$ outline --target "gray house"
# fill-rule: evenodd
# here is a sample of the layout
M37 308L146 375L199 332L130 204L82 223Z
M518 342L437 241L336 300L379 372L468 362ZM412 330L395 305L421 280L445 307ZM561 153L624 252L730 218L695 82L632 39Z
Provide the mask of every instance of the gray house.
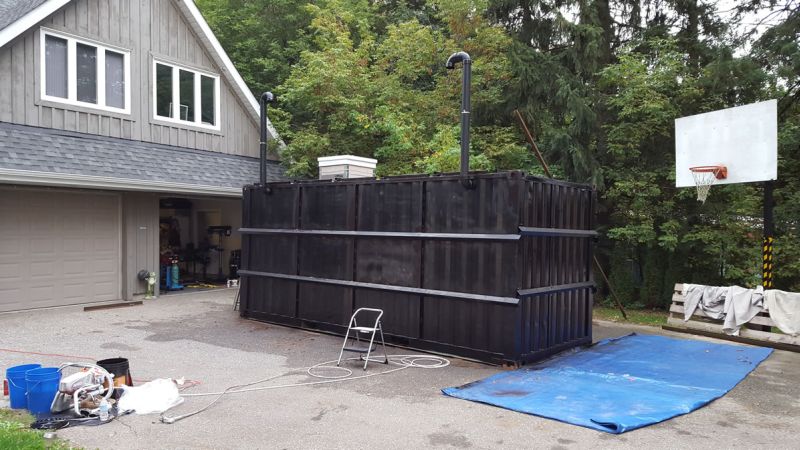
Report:
M128 299L144 292L145 286L136 276L140 270L159 272L160 261L173 255L193 262L182 267L192 276L226 278L240 240L235 230L241 225L241 186L258 181L258 104L192 0L0 0L0 312L65 305ZM282 175L276 160L268 164L268 180L278 180ZM223 230L227 225L234 231L228 237Z

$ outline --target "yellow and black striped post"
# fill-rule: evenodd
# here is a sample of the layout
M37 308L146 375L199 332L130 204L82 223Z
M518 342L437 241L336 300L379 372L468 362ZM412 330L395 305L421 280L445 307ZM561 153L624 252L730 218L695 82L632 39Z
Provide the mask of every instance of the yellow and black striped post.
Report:
M775 231L774 218L774 200L773 195L774 185L773 181L764 181L764 199L763 210L764 216L762 250L762 285L764 289L772 289L774 286L774 278L773 273L774 269L773 258L773 251Z
M773 250L774 238L771 236L767 236L763 239L762 254L762 286L766 289L773 289Z

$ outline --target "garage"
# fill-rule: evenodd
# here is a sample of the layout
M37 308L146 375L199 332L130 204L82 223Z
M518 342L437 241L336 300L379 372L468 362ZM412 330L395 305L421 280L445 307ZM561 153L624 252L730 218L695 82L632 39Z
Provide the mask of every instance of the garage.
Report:
M159 246L161 294L191 290L202 290L226 287L228 279L238 279L238 268L240 264L241 244L241 236L238 230L241 226L241 199L202 197L183 197L171 196L159 198ZM166 274L168 267L170 274Z
M116 300L121 298L121 231L120 194L61 189L41 190L25 188L0 188L0 289L0 312Z

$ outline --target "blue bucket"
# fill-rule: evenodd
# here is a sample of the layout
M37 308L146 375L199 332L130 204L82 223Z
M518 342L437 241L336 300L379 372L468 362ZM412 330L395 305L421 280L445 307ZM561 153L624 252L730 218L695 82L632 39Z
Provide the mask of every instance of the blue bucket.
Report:
M60 368L54 367L47 367L45 368L39 368L27 371L25 377L27 385L27 405L28 409L31 413L36 415L49 414L52 403L57 393L61 376Z
M29 371L35 369L40 368L41 364L26 364L12 367L6 369L6 379L8 380L10 400L10 407L13 409L27 409L27 399L26 395L27 389L25 374Z

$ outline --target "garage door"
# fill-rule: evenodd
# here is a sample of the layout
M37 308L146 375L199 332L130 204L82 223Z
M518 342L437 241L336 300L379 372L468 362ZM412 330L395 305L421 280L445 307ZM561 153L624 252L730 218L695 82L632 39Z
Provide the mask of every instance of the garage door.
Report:
M0 188L0 312L113 300L120 299L120 198L114 194Z

